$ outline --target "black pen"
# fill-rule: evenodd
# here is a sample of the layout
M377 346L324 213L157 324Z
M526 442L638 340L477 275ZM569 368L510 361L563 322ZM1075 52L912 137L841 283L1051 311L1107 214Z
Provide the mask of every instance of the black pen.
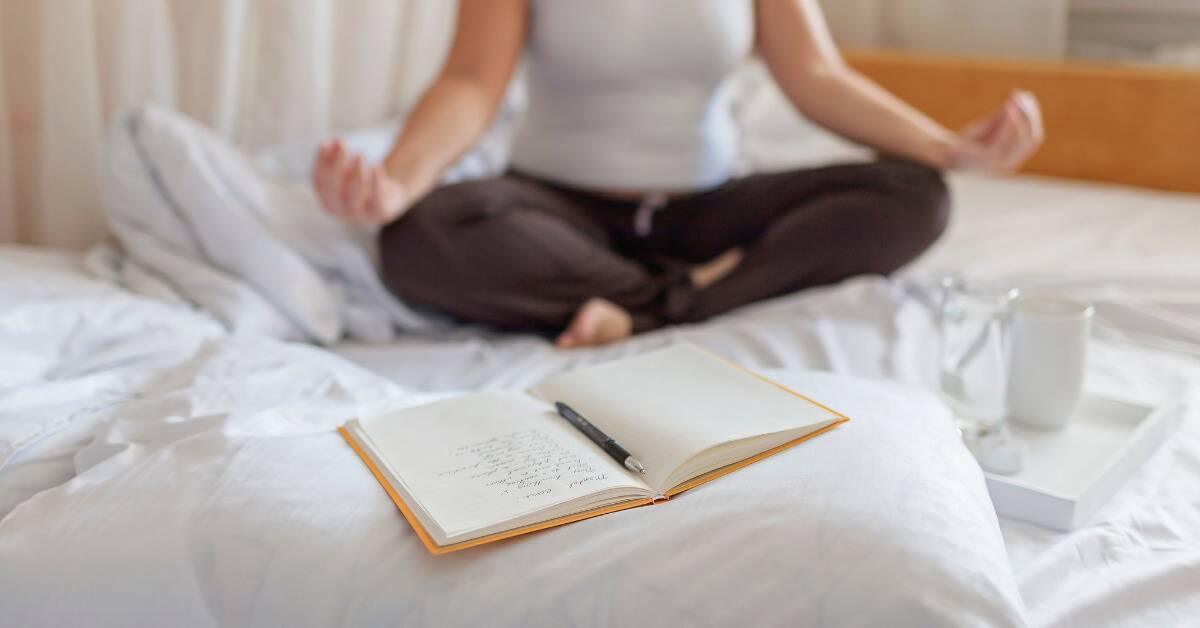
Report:
M571 408L562 402L555 402L555 407L560 415L600 447L613 458L631 471L642 474L646 473L644 466L611 438L597 428Z

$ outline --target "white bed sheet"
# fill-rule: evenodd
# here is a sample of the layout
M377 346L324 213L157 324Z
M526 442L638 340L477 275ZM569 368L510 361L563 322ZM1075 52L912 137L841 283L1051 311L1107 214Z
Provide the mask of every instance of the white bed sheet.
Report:
M88 275L78 254L30 247L0 247L0 518L30 496L73 478L78 468L76 453L90 441L106 409L154 384L161 370L186 361L206 340L225 335L220 325L206 314L131 293Z
M463 329L445 336L413 337L387 346L340 345L336 352L411 389L426 390L525 386L553 372L659 346L682 337L759 368L804 367L917 384L931 382L929 280L948 269L1010 279L1023 285L1050 285L1087 295L1099 302L1098 338L1090 365L1089 387L1148 401L1193 396L1200 387L1200 307L1200 200L1194 197L1027 178L995 179L966 175L952 179L958 208L948 236L898 282L866 277L752 306L712 322L654 332L613 347L560 353L542 339ZM1193 403L1167 444L1112 503L1084 528L1071 534L1052 533L1024 523L1001 522L1010 559L1034 625L1160 625L1200 615L1200 422ZM10 508L42 488L61 483L66 475L112 458L103 439L79 450L91 435L113 434L114 426L136 430L137 418L79 413L94 418L95 425L77 424L25 447L0 470L0 497ZM164 325L183 325L178 337L202 345L210 331L203 316L182 319L141 298L109 295L116 305L98 311L117 321L124 307L130 323L158 320ZM8 249L1 258L37 277L46 271L60 278L78 270L78 260ZM106 349L110 356L128 356L136 372L137 360L128 348L144 345L132 336ZM364 399L395 399L396 389L371 389ZM314 382L314 386L369 386L359 383ZM121 390L136 397L135 377ZM140 456L148 453L124 448L119 456Z

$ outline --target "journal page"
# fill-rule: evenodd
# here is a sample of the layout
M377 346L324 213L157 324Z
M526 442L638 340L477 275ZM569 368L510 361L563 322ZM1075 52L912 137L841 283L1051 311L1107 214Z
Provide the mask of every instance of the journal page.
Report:
M360 425L391 472L403 481L408 492L449 536L508 521L522 515L611 488L630 487L644 492L650 489L610 458L597 446L557 416L553 407L519 393L486 393L445 400L360 421Z
M700 453L724 443L808 427L820 427L842 417L737 367L708 352L688 344L677 344L670 348L553 377L532 388L529 392L548 402L563 401L608 434L646 466L646 482L660 492L672 487L663 485L675 470Z

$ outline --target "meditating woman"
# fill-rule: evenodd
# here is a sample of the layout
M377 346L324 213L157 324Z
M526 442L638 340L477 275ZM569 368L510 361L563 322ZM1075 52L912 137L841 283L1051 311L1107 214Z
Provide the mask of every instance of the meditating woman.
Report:
M834 45L815 0L460 0L456 35L444 67L409 117L384 162L370 165L335 140L320 147L313 182L326 209L352 223L384 225L378 238L385 284L401 299L500 328L549 331L562 348L601 344L669 324L698 321L751 302L864 273L892 273L935 242L947 222L948 198L939 170L958 167L1013 169L1039 147L1042 131L1037 101L1028 92L1015 92L997 111L958 134L945 129L845 65ZM729 75L751 52L759 54L788 99L804 116L841 135L874 148L884 157L875 162L732 178L738 138L730 108ZM529 107L515 136L509 172L496 178L435 187L441 172L485 132L524 53Z

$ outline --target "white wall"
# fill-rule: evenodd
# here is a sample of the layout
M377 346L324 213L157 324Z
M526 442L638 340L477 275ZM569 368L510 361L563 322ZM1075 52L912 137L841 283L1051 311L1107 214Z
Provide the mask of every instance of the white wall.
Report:
M907 49L956 54L1019 57L1057 58L1063 56L1066 49L1068 0L823 0L822 5L838 40L844 45Z
M880 9L883 0L821 0L821 5L831 29L841 46L878 47L882 44L882 32L883 22Z

